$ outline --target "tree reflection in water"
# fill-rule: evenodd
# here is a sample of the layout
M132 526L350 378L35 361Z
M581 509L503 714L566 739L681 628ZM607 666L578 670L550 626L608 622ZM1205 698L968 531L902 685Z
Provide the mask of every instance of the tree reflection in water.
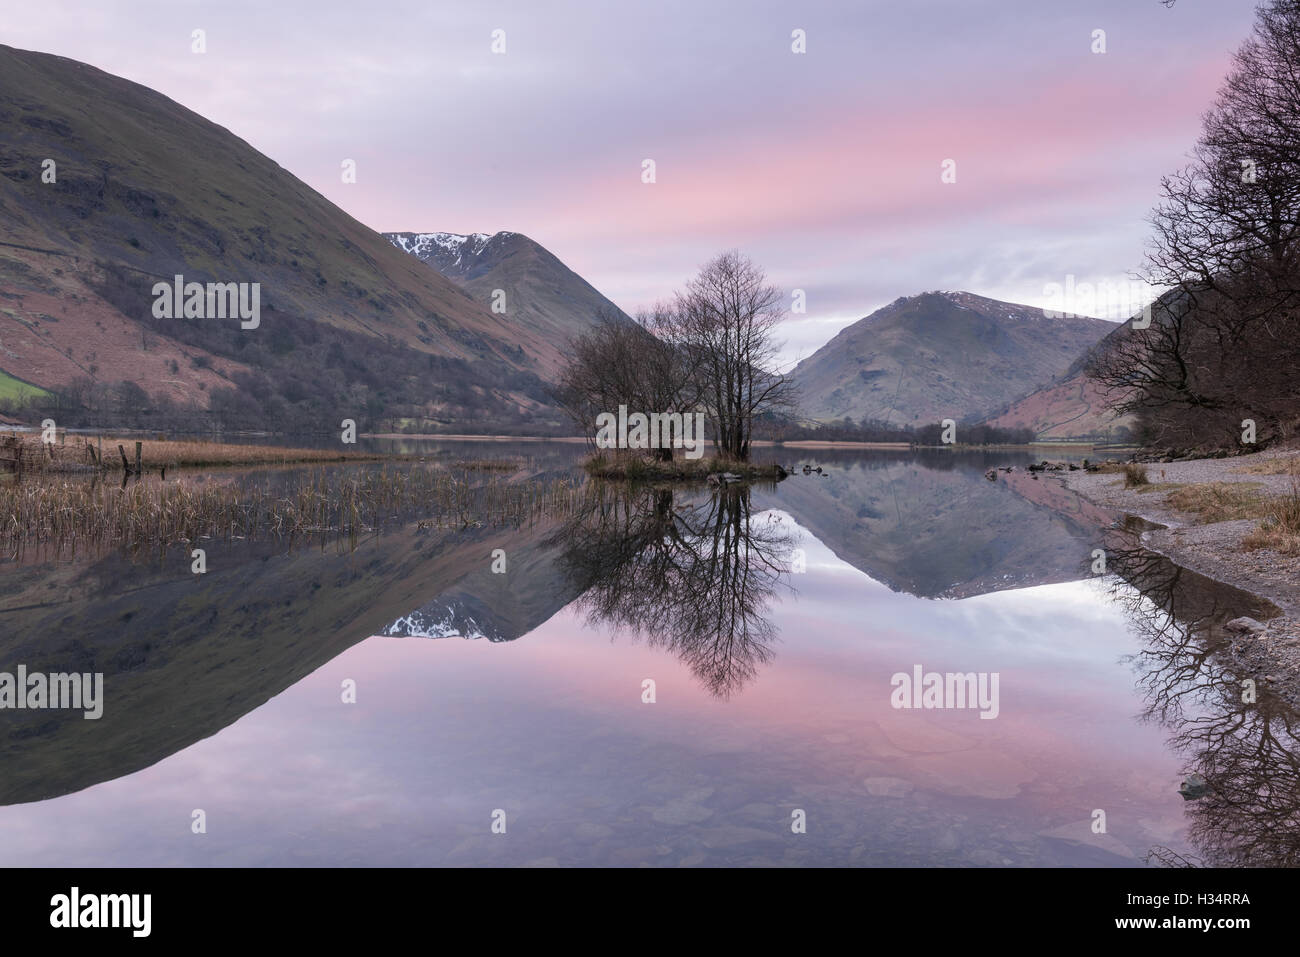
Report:
M1223 626L1228 621L1243 614L1263 620L1278 612L1270 603L1198 575L1136 545L1112 542L1106 547L1111 567L1123 580L1113 588L1113 597L1124 607L1143 645L1134 658L1146 704L1143 715L1171 729L1170 744L1188 759L1187 771L1202 774L1209 788L1205 797L1187 803L1188 839L1210 867L1293 867L1300 863L1300 743L1297 739L1297 713L1271 690L1265 681L1231 653L1231 642ZM1166 848L1155 848L1150 856L1164 864L1196 865Z
M684 661L713 695L726 699L743 688L771 656L777 633L765 616L771 598L780 586L792 590L788 579L795 538L793 523L779 513L752 514L749 487L735 486L690 495L663 488L625 487L596 482L584 507L557 532L552 541L562 547L560 562L582 593L578 603L593 624L604 623L657 647L665 648Z

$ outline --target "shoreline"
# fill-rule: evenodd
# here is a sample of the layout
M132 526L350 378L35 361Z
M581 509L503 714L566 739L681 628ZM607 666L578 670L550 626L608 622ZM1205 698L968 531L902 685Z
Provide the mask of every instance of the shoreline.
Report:
M962 444L927 446L904 441L806 440L779 440L753 439L750 447L806 449L851 449L855 448L892 450L931 449L963 451L1018 451L1048 448L1099 449L1103 447L1088 442L1037 442L1029 444L1006 444L972 445ZM529 436L417 433L361 433L359 438L391 440L435 440L456 441L588 443L590 438L582 436ZM1107 449L1114 452L1125 451L1128 447Z
M410 433L362 433L357 437L368 439L401 440L437 440L460 441L509 442L544 442L583 443L588 441L585 437L575 436L526 436L492 435L440 434Z
M1165 500L1172 487L1205 483L1256 483L1261 497L1270 498L1290 489L1290 475L1245 472L1241 469L1280 457L1300 464L1300 452L1285 451L1226 458L1147 464L1152 483L1144 490L1123 487L1123 478L1115 473L1055 472L1065 487L1092 504L1111 511L1136 516L1160 527L1141 533L1140 545L1199 575L1249 593L1275 606L1280 614L1265 621L1262 633L1228 633L1229 653L1246 667L1267 678L1271 689L1300 708L1300 555L1288 555L1266 548L1246 549L1242 541L1260 523L1257 517L1198 524L1196 514L1176 509Z

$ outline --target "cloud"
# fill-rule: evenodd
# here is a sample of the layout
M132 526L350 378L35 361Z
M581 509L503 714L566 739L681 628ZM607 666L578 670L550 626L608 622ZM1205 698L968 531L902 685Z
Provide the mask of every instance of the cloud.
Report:
M540 241L629 312L669 293L714 251L737 246L764 265L775 282L807 291L809 316L787 324L792 356L897 296L943 287L1026 300L1063 276L1122 276L1138 266L1160 175L1180 164L1235 46L1249 31L1255 3L1241 0L1169 10L1157 3L1099 0L1086 10L1052 9L1036 0L977 5L960 0L867 4L667 0L649 7L575 0L541 6L529 3L199 3L50 1L9 11L8 42L83 60L155 88L238 134L376 230L521 231ZM344 157L358 161L358 183L342 185L337 171ZM208 54L191 54L188 37L195 27L207 30ZM658 182L645 186L639 176L643 158L657 161ZM940 184L939 163L956 159L958 183ZM1092 30L1107 30L1107 54L1090 53ZM805 29L809 52L791 53L790 32ZM507 54L490 52L495 29L506 30Z

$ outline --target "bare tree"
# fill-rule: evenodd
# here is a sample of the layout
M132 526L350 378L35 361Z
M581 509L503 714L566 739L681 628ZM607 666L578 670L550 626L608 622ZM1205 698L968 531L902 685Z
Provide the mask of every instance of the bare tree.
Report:
M638 314L636 326L602 315L595 330L571 342L572 359L561 375L556 397L583 428L593 430L596 414L615 411L621 403L644 413L707 411L715 445L720 454L742 461L748 460L754 421L760 415L781 413L794 407L794 392L789 379L774 370L777 346L771 333L783 316L781 290L767 283L763 270L734 250L712 258L673 300ZM671 460L672 449L658 449L658 458Z
M692 357L700 376L702 403L706 406L714 431L714 445L721 454L743 461L749 457L754 419L761 414L785 411L794 407L795 396L790 380L774 370L777 347L772 331L784 316L782 290L768 283L762 269L733 249L708 261L677 297L675 306L659 329L661 335Z
M675 325L670 305L661 304L638 314L636 324L606 313L599 315L594 329L570 342L571 357L560 377L554 397L594 442L596 416L603 412L615 412L621 404L640 412L662 412L683 411L697 405L699 395L698 364L691 355L656 336L654 331ZM670 462L673 452L671 446L652 450L657 458Z
M1162 199L1151 216L1154 232L1147 258L1146 278L1153 286L1172 290L1157 301L1149 328L1130 327L1111 339L1091 358L1090 373L1122 397L1117 411L1137 413L1148 441L1171 445L1230 444L1243 418L1256 419L1261 440L1285 434L1300 414L1300 211L1300 0L1272 0L1261 8L1253 36L1239 49L1216 102L1203 118L1203 132L1186 167L1161 180Z

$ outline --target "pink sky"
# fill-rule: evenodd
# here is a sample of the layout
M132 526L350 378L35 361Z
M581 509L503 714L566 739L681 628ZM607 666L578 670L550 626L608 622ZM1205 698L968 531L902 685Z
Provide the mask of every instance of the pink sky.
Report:
M1034 0L910 0L902 2L661 2L647 6L585 2L201 2L52 0L19 6L10 2L0 42L79 59L157 89L238 134L375 230L519 231L537 239L628 312L672 292L710 255L731 246L750 254L784 290L804 289L809 312L786 323L787 358L805 356L849 322L898 297L932 289L963 289L997 298L1044 305L1046 284L1121 279L1139 267L1160 176L1181 164L1235 48L1251 29L1254 0L1098 0L1061 5ZM957 160L957 183L940 183L940 163ZM341 183L340 163L357 160L358 182ZM791 52L791 30L806 30L807 53ZM194 29L206 31L207 53L190 52ZM645 158L656 161L657 183L640 182ZM505 30L506 53L491 53L492 30ZM1106 32L1106 53L1091 52L1096 29Z

